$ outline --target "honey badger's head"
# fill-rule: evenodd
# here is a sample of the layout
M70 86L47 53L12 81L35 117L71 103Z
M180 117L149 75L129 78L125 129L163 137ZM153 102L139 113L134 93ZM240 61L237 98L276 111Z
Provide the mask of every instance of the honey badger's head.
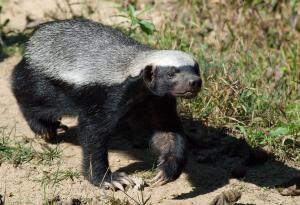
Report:
M171 95L177 97L190 98L195 97L200 90L202 84L199 67L197 62L188 54L180 51L171 51L168 50L164 51L156 51L155 55L151 54L150 61L151 63L146 66L144 70L144 80L148 88L155 94L161 96L167 95Z

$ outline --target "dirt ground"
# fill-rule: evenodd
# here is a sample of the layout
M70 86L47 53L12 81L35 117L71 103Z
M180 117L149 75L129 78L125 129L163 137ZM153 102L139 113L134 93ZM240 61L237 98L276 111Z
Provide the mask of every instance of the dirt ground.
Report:
M221 132L212 128L205 128L203 132L200 128L193 131L194 139L199 146L193 147L189 157L187 168L177 181L158 187L146 187L143 193L145 198L151 196L150 200L151 204L176 204L180 205L195 204L209 204L215 196L225 190L236 189L242 193L242 198L235 204L244 205L300 205L300 197L281 196L273 186L286 181L296 176L300 176L300 168L293 165L280 162L270 159L258 165L246 167L247 173L241 180L231 178L231 170L243 162L243 153L250 154L241 147L240 139L225 135ZM18 167L3 162L0 166L0 193L5 199L5 204L43 204L46 198L50 199L59 196L61 201L65 202L74 199L80 199L91 204L100 204L104 198L113 197L121 199L128 198L131 204L135 204L129 197L137 199L141 192L131 189L127 193L130 197L121 192L105 191L91 185L81 176L77 179L71 180L65 180L55 185L42 185L41 180L46 173L69 169L81 171L81 150L76 141L76 133L72 132L67 135L62 136L62 140L58 144L58 148L62 151L62 155L58 162L53 165L45 165L28 162ZM37 147L45 142L34 135L27 125L19 110L16 102L11 92L9 80L12 69L19 61L21 57L9 57L0 63L0 127L16 128L16 133L10 136L17 140L29 139ZM110 165L112 170L122 170L131 175L143 176L143 170L150 171L156 158L146 149L138 149L133 147L124 139L114 139L111 143L109 154ZM200 163L198 158L204 155L209 155L217 157ZM43 13L37 13L38 18L43 17ZM230 141L230 146L224 145L225 141ZM211 141L203 138L212 136ZM32 7L28 12L35 11ZM25 11L27 7L23 9L19 14ZM20 27L17 21L15 27ZM67 119L67 124L73 121ZM226 146L226 151L220 148ZM36 11L42 8L37 6Z

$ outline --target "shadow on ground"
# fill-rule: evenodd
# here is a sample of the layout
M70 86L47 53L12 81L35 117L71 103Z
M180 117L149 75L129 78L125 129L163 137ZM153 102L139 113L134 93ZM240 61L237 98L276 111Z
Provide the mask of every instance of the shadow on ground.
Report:
M240 178L244 181L255 184L263 188L267 187L272 188L292 178L300 175L300 170L290 167L281 162L275 160L273 155L262 149L253 149L246 143L244 139L239 139L233 136L228 135L224 129L219 129L205 126L199 122L187 119L183 119L183 123L186 132L189 137L190 145L189 160L185 171L188 175L188 179L194 188L191 192L185 193L175 197L178 200L191 198L211 192L229 183L229 179L233 177L232 172L235 177ZM148 149L144 149L134 148L130 142L118 135L110 141L110 149L124 152L141 162L133 163L119 169L118 171L124 171L131 174L137 171L150 170L155 160L155 156L150 154ZM76 138L76 127L72 127L65 133L61 134L50 142L53 143L67 142L78 145Z

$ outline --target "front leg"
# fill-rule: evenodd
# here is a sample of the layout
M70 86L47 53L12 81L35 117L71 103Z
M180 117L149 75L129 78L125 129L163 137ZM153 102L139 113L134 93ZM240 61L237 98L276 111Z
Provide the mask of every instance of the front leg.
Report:
M159 157L157 166L158 172L157 176L153 180L155 185L161 185L177 179L180 175L185 166L187 160L186 145L186 139L183 131L182 130L181 122L177 114L176 99L172 97L165 97L154 100L149 109L152 111L151 124L154 133L150 141L150 146Z
M107 143L110 136L114 127L113 120L107 116L101 115L101 117L97 116L89 116L81 113L79 120L79 139L82 147L83 155L83 174L92 184L106 188L119 189L124 190L123 186L134 186L135 182L131 179L124 173L111 173L109 168L108 157L108 152Z
M82 147L83 157L83 175L93 184L99 186L101 182L105 177L105 176L109 177L111 173L109 169L108 160L108 155L107 144L109 131L104 129L102 124L101 126L101 121L93 118L81 115L79 119L79 137L80 143Z
M153 136L150 144L152 149L159 155L158 162L157 166L158 172L156 176L152 181L156 185L162 185L175 180L179 177L186 163L186 143L184 138L181 134L173 132L165 132L157 131Z

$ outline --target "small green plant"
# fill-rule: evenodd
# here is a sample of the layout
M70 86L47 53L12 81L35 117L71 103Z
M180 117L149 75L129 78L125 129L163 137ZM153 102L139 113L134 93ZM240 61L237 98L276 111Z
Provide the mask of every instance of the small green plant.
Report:
M43 162L48 164L52 163L55 159L59 159L61 156L62 151L61 151L57 145L53 147L54 146L50 146L47 144L43 144L42 147L42 152L40 152L38 156L39 160Z
M0 127L0 163L6 162L14 164L14 166L18 166L24 163L34 160L37 162L41 162L45 164L52 164L55 159L59 159L61 156L61 151L58 146L50 146L46 144L42 145L42 150L38 151L34 149L30 140L14 141L16 129L15 127L10 129L10 130L6 127Z
M17 143L13 145L9 145L2 141L0 144L0 163L6 161L11 163L17 166L23 163L31 161L34 157L34 151L31 146L27 146L21 143Z
M15 128L10 129L9 131L7 127L0 127L0 164L4 162L8 162L14 164L14 166L17 166L23 163L31 161L34 157L35 152L32 147L31 145L27 145L21 142L11 143L11 141L10 137L15 134Z
M74 181L74 180L79 178L80 177L80 173L78 171L70 169L64 170L59 170L59 168L54 172L45 172L44 170L44 174L42 178L42 179L38 180L40 181L42 185L51 185L52 187L56 185L59 185L62 181L67 180L69 180Z
M151 195L145 198L143 190L139 190L141 191L137 194L137 198L136 199L126 193L127 192L121 191L129 198L137 205L146 205L150 204Z
M108 202L104 204L115 205L131 205L128 200L129 199L123 198L122 200L117 198L111 197L113 198L111 198L107 201Z
M11 31L7 31L7 29L5 29L9 23L11 19L5 19L2 23L1 17L1 13L3 8L1 5L1 1L0 3L0 23L1 21L0 25L0 61L5 58L14 55L21 55L24 53L25 47L25 42L27 41L29 33L32 30L27 30L20 32Z
M118 198L115 198L113 194L113 196L106 196L106 200L105 200L104 204L113 205L129 205L133 204L129 202L132 202L136 205L149 205L151 204L150 200L151 198L151 194L150 196L145 198L143 189L142 191L141 189L140 192L137 193L137 197L135 198L126 193L126 191L122 191L125 196L122 200Z
M43 194L42 192L43 198L43 204L45 205L49 205L56 204L57 201L60 201L58 196L57 193L57 187L62 184L60 183L66 180L70 180L74 181L74 180L79 178L81 174L77 171L70 169L65 170L61 171L60 168L59 164L55 172L51 172L45 171L43 173L43 177L40 179L35 180L40 182L43 189ZM53 193L48 193L49 188L54 188L52 192ZM50 194L52 196L50 201L49 199Z
M155 27L153 23L150 21L145 20L140 18L139 16L144 13L150 10L147 8L144 10L140 12L137 12L135 8L132 4L130 4L126 7L118 7L118 10L122 13L118 15L115 16L118 16L126 18L130 25L128 33L130 35L135 32L139 28L145 33L148 35L152 35L155 31Z

